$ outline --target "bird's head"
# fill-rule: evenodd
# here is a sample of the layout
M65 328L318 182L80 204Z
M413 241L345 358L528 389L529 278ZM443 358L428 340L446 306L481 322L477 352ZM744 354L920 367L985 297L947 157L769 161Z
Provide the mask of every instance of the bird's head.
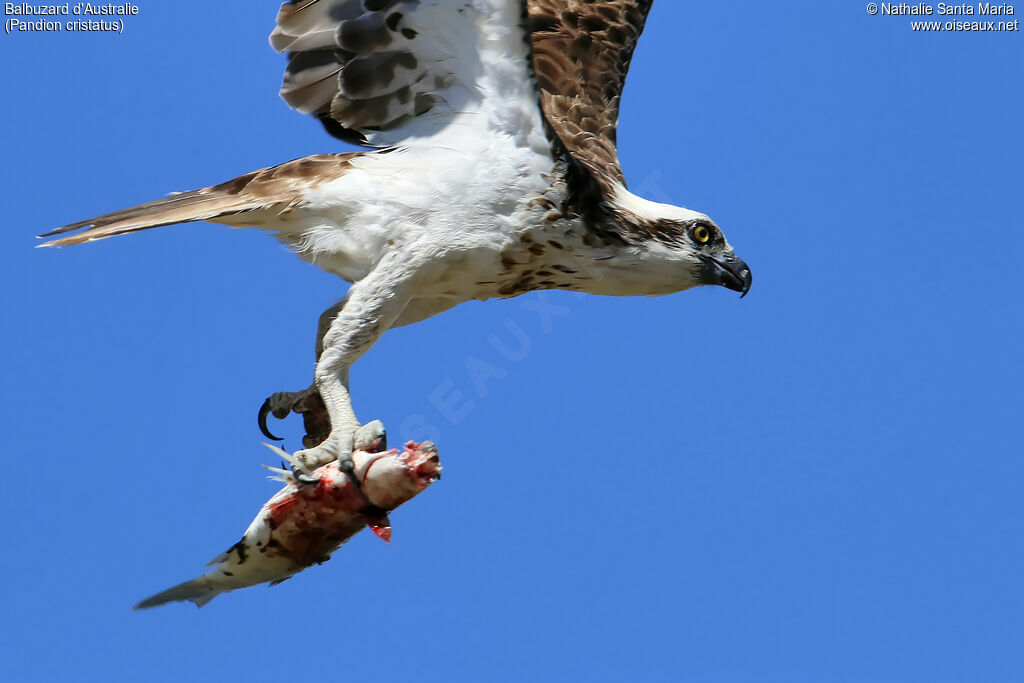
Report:
M681 207L646 200L623 190L616 195L612 205L620 223L627 227L626 234L647 253L654 256L675 272L680 290L703 285L718 285L741 293L741 298L749 291L752 281L751 270L743 260L737 257L722 231L712 219L704 214Z

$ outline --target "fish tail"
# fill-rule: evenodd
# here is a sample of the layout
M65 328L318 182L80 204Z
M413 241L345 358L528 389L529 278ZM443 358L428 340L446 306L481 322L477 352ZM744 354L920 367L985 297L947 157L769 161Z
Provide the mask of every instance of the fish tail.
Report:
M191 601L198 607L202 607L215 597L228 589L215 586L207 576L202 576L167 589L140 602L132 608L136 610L151 608L175 601Z

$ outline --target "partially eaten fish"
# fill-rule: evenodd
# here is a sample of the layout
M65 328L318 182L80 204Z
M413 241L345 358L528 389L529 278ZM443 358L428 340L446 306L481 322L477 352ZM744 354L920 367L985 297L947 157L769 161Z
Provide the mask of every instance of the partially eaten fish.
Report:
M408 442L401 453L396 449L373 453L359 450L353 453L354 469L351 476L340 470L336 462L315 469L309 483L299 482L290 470L271 468L286 485L264 505L239 542L208 564L214 568L195 579L171 588L140 602L135 609L150 608L173 601L190 601L201 607L219 594L240 588L268 582L274 586L314 564L326 562L335 550L368 525L378 537L390 543L391 528L387 513L409 500L440 478L441 465L436 447L430 441L419 444ZM290 460L288 453L270 446L283 459Z

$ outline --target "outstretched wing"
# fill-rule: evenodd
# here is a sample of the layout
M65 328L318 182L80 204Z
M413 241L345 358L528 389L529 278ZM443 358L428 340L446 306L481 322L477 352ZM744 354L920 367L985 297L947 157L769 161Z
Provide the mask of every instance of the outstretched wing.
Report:
M575 162L607 192L624 181L616 150L616 128L620 98L631 58L653 0L291 0L282 5L270 43L290 57L281 92L288 105L318 118L332 135L357 144L386 145L432 134L462 110L474 108L483 96L478 81L482 72L494 72L496 60L504 60L515 70L521 67L523 29L528 35L541 108L551 131ZM507 35L492 35L499 25Z
M553 132L576 162L585 168L606 194L614 190L614 185L625 185L617 155L616 134L620 98L634 49L654 0L526 0L534 69L544 115Z
M519 0L291 0L282 4L270 42L277 51L287 53L289 60L280 94L291 107L319 118L330 134L347 141L375 146L388 145L414 137L430 135L460 112L473 107L482 96L476 82L485 69L483 52L501 45L486 45L490 36L482 35L485 25L504 26L509 39L513 33L519 37L520 53L524 52L521 29L522 8ZM528 78L524 64L523 83Z

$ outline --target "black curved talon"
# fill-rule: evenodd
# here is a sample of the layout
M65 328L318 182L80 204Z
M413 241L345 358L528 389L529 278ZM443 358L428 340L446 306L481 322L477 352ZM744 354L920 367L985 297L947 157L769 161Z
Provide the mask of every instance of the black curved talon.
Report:
M267 418L272 412L270 398L267 398L260 408L258 415L258 422L260 430L265 437L277 441L282 441L285 439L276 436L271 433L267 425Z
M355 464L351 454L346 457L338 460L338 469L346 475L369 505L369 502L362 490L362 485L355 473Z
M358 487L359 483L356 478L354 473L355 469L354 461L350 454L348 457L338 460L338 469L349 477Z
M298 483L304 485L315 485L319 484L321 480L319 477L315 477L308 475L304 473L300 473L294 476Z

